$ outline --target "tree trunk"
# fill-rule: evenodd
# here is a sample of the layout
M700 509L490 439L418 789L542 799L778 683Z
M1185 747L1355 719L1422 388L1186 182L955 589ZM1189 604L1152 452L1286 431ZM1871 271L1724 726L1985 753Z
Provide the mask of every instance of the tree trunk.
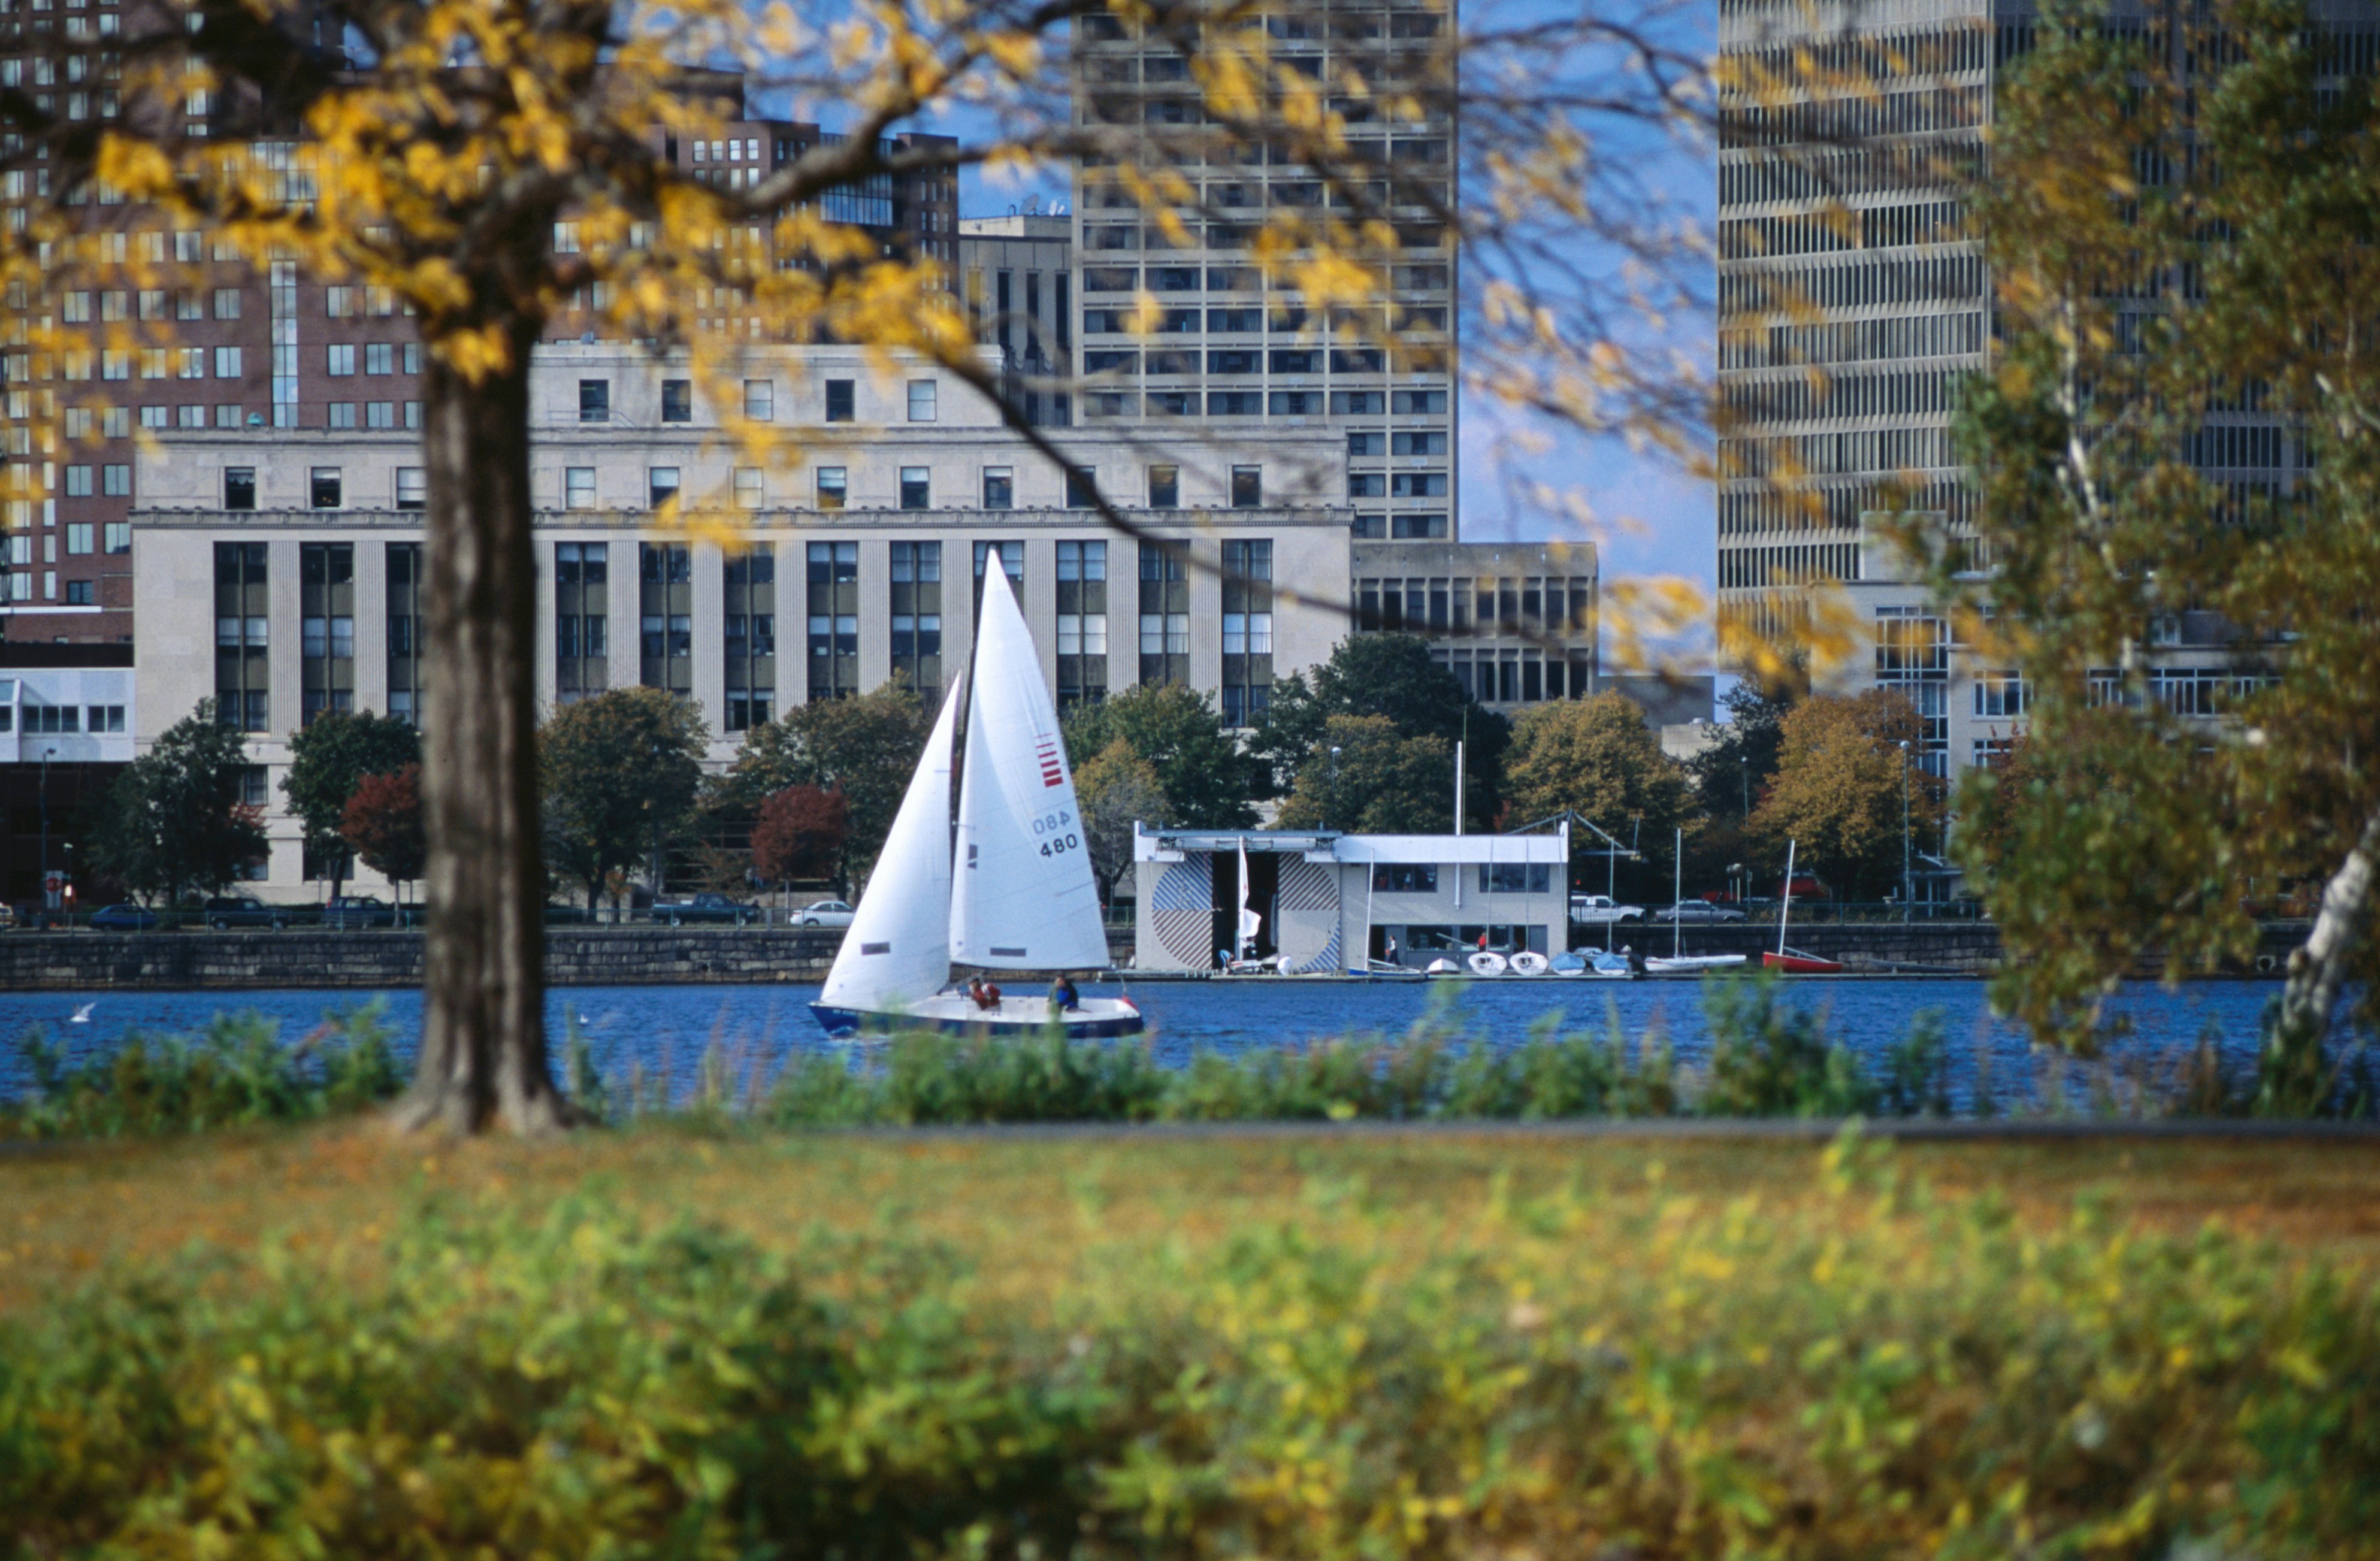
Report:
M2348 962L2367 916L2380 865L2380 809L2369 815L2356 843L2327 884L2306 943L2290 954L2286 984L2267 1023L2258 1108L2268 1114L2306 1114L2322 1108L2333 1079L2324 1052L2331 1018L2347 974Z
M528 444L529 333L516 333L509 365L473 384L431 356L424 378L423 452L429 499L425 555L429 570L426 659L434 679L425 704L422 797L429 834L423 1031L416 1080L395 1113L399 1125L475 1132L495 1126L529 1134L566 1125L573 1116L550 1074L542 1027L543 880L539 827L534 669L536 606Z

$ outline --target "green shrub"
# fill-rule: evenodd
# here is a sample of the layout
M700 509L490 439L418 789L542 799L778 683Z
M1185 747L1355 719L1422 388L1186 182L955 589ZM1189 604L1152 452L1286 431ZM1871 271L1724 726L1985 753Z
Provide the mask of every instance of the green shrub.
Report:
M87 1286L0 1322L0 1555L462 1555L1108 1558L1579 1556L2371 1556L2380 1553L2380 1312L2371 1284L2217 1232L2169 1240L2115 1228L2089 1203L2030 1226L1987 1197L1938 1200L1856 1140L1826 1155L1817 1186L1713 1204L1677 1197L1501 1199L1462 1233L1416 1237L1402 1210L1343 1198L1208 1247L1089 1242L1054 1301L976 1284L952 1252L900 1236L817 1238L776 1253L695 1224L648 1228L594 1190L528 1219L488 1208L425 1208L398 1233L332 1249L103 1268Z
M34 1089L30 1098L0 1107L0 1132L28 1137L103 1137L200 1131L226 1127L306 1120L351 1112L394 1097L404 1086L379 1002L333 1010L318 1026L293 1045L281 1042L278 1023L253 1012L218 1016L194 1036L161 1036L134 1031L108 1055L71 1066L40 1029L30 1030L20 1044Z
M1704 984L1703 1006L1712 1046L1698 1105L1704 1115L1730 1117L1842 1117L1872 1113L1881 1098L1877 1086L1864 1076L1851 1051L1826 1031L1823 1014L1785 999L1779 978L1767 972L1744 977L1712 977Z

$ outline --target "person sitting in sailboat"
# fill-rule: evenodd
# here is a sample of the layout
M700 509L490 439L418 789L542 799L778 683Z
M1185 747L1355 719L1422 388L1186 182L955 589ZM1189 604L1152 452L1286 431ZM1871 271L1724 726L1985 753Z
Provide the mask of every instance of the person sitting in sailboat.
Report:
M1053 1009L1062 1012L1079 1011L1081 1004L1078 992L1070 976L1062 972L1053 982L1049 994L1049 1001Z

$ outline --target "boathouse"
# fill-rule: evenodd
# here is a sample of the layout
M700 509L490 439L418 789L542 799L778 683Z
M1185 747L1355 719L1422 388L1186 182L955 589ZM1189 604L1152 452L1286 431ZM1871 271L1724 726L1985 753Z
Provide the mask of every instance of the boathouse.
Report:
M1286 974L1332 974L1390 958L1414 969L1485 946L1497 952L1560 952L1567 927L1569 838L1567 823L1548 833L1466 835L1363 835L1324 831L1228 831L1135 827L1136 964L1150 970L1206 970L1236 950L1277 962ZM1243 908L1254 913L1252 936L1239 938Z

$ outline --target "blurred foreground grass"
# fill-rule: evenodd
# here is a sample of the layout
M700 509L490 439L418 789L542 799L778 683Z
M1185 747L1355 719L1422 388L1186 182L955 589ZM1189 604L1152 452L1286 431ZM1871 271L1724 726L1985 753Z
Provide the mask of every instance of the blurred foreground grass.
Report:
M2380 1146L2185 1143L1915 1146L1311 1132L1189 1138L797 1134L686 1122L539 1143L431 1144L352 1122L246 1133L46 1147L0 1160L0 1555L123 1554L1027 1555L2380 1555Z

